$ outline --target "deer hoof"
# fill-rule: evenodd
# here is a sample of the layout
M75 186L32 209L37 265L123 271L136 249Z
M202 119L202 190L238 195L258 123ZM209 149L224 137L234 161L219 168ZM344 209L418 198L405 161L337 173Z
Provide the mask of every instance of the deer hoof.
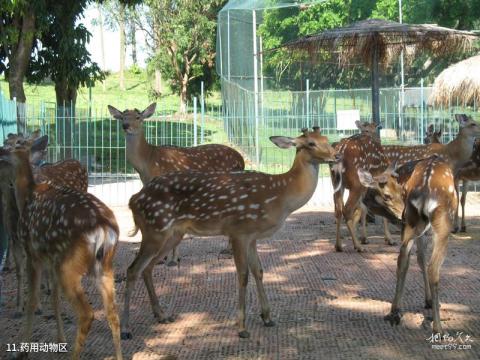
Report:
M427 309L432 309L432 300L430 299L426 300L425 299L425 304L424 308Z
M459 228L460 227L456 226L452 229L451 233L458 233L459 229Z
M356 250L356 251L360 253L366 252L366 250L362 247L358 247L354 249Z
M167 264L168 267L173 267L178 265L178 262L174 260L170 260Z
M343 247L341 246L335 246L336 253L337 252L343 252Z
M122 331L121 334L121 339L124 340L128 340L133 338L132 333L128 331Z
M461 233L466 233L466 226L462 226L460 230Z
M248 331L244 330L242 332L241 330L238 334L240 338L244 338L245 339L250 337L250 333Z
M400 323L400 321L402 316L399 310L394 310L384 317L384 320L389 322L392 326L401 324Z
M264 326L268 327L272 327L275 326L275 322L270 319L269 316L264 316L262 313L260 316L262 319L264 323Z
M158 320L158 322L162 324L166 324L173 323L175 321L175 317L173 316L167 316L169 317L165 317Z
M228 255L232 256L233 254L232 249L228 248L224 248L226 249L222 249L220 252L221 255Z
M365 237L361 236L363 237L360 237L360 240L361 244L369 244L369 240Z

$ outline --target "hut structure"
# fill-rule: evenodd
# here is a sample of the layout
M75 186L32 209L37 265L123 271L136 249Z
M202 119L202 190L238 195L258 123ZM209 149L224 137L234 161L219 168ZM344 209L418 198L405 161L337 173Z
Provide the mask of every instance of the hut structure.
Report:
M452 65L440 73L434 82L431 94L428 101L430 105L447 107L452 105L469 106L477 107L480 103L480 54L478 54Z

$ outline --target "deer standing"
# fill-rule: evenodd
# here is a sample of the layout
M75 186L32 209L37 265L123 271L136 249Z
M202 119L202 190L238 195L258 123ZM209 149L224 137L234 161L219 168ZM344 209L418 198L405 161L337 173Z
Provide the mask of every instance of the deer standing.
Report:
M127 271L127 281L125 295L125 304L122 322L122 339L132 338L129 329L129 315L130 297L137 279L142 273L149 296L154 316L161 322L171 321L160 307L155 292L152 276L152 270L158 259L162 257L182 240L184 234L203 236L223 235L229 237L233 250L233 254L237 272L239 292L238 324L240 337L247 338L249 334L245 326L245 313L246 287L250 270L255 278L261 309L261 316L265 326L274 326L270 314L270 310L262 280L263 272L256 246L258 240L271 236L282 226L288 215L305 204L311 197L316 187L318 179L319 163L334 160L335 151L328 143L327 137L321 135L319 128L315 127L313 133L304 128L303 135L296 138L276 136L270 138L272 142L281 148L295 147L297 151L292 168L284 174L274 175L251 171L219 172L201 172L197 171L177 172L155 178L130 199L129 205L132 211L136 229L142 232L142 240L139 252Z
M25 261L24 246L18 241L17 232L17 227L19 216L11 181L9 174L10 168L4 167L0 173L0 191L2 202L3 214L2 218L9 241L9 249L13 256L14 260L17 282L17 307L14 317L16 318L21 317L24 305L23 294L23 285ZM33 169L34 179L36 183L45 182L58 186L66 186L82 192L87 192L88 184L88 175L86 169L77 161L72 159L41 166L35 165L42 161L46 154L46 150L38 146L30 152L30 163ZM40 132L36 131L27 138L21 134L9 134L7 138L4 142L4 149L10 151L18 147L30 149L33 143L38 139L43 139L38 143L48 142L48 137L39 138ZM40 303L38 306L40 312Z
M368 170L375 174L379 174L386 169L389 163L383 152L377 132L377 125L365 123L356 122L357 127L361 130L361 133L342 140L335 146L341 160L331 167L331 174L334 191L334 199L336 223L336 243L335 247L336 251L343 251L340 230L342 214L345 220L354 245L354 249L362 253L363 249L357 237L356 230L358 222L362 217L363 231L362 243L367 243L366 236L365 223L366 211L362 207L362 200L366 190L359 181L357 170L363 168ZM349 190L348 200L344 205L343 198L343 194L345 189Z
M88 302L81 284L81 279L85 273L92 273L102 296L107 318L112 332L117 360L122 358L120 343L120 328L115 302L112 262L118 240L118 226L111 210L91 194L85 193L66 187L58 187L47 183L35 184L33 173L31 168L28 149L5 150L0 149L0 167L9 169L20 217L18 228L18 239L24 245L27 255L27 274L29 282L29 290L25 324L22 336L22 342L31 342L33 314L38 302L41 270L43 265L47 265L50 274L54 277L52 302L57 324L59 342L66 342L59 307L59 285L63 290L65 295L74 308L79 324L72 358L78 359L94 316L92 309ZM33 143L31 151L41 151L46 149L47 140L43 137Z
M433 308L433 333L442 333L439 309L439 284L440 268L445 258L449 234L452 228L454 215L458 202L451 162L434 155L426 159L407 163L398 170L398 174L391 170L379 176L372 176L367 170L359 169L359 178L363 186L368 187L374 194L366 197L367 206L382 206L389 210L403 221L401 237L401 248L397 263L397 278L395 296L392 304L390 313L384 318L393 325L401 322L401 300L404 290L406 274L408 270L410 254L414 238L417 243L417 260L423 274L425 295L425 308ZM432 243L433 251L427 267L426 252L428 244L424 235L431 227L432 231ZM397 196L386 196L386 189L392 189Z
M156 103L153 103L142 112L136 109L130 110L120 111L112 106L108 106L110 114L116 119L121 121L126 138L126 155L129 162L139 174L143 185L147 184L153 177L164 175L170 172L177 171L235 171L244 170L245 166L244 160L240 153L233 149L227 146L216 144L203 145L192 147L158 146L148 144L145 137L143 129L143 121L151 116L155 113ZM174 249L172 260L168 262L168 265L175 265L177 259L176 250Z

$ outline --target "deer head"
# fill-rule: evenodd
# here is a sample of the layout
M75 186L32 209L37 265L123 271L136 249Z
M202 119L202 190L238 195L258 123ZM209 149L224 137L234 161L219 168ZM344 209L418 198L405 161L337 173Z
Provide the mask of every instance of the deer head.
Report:
M442 129L442 128L436 131L434 129L434 124L430 124L427 129L424 139L424 144L441 143Z
M374 124L376 123L361 122L357 120L355 123L358 129L360 130L361 134L372 136L374 138L379 139L378 131L383 127L380 125Z
M460 132L461 134L473 137L480 137L480 127L476 121L474 121L472 117L465 114L455 114L455 119L459 124Z
M141 133L143 130L143 122L145 119L150 117L155 113L156 103L151 103L145 110L141 111L137 109L121 111L110 105L108 107L110 114L116 119L122 121L122 127L126 134L130 134L133 135Z
M396 220L401 219L404 206L404 202L402 196L402 187L397 180L398 175L396 172L396 162L392 162L384 172L376 176L372 176L370 172L361 168L357 170L359 179L361 184L368 189L364 202L367 207L374 207L383 210L386 214L377 213L392 220L392 215Z
M327 162L332 162L336 160L335 158L336 152L330 145L326 136L321 135L321 130L316 125L311 133L306 129L302 129L303 135L296 138L281 136L273 136L269 138L274 144L283 149L294 147L296 148L298 153L304 157L306 161L315 164Z
M34 166L38 166L43 160L44 162L47 152L48 136L40 137L40 129L36 129L29 137L25 137L22 133L14 134L10 133L4 141L4 148L8 150L12 150L17 148L30 149L30 163ZM33 144L39 139L46 146L41 146L40 147L38 143L35 148L32 149Z

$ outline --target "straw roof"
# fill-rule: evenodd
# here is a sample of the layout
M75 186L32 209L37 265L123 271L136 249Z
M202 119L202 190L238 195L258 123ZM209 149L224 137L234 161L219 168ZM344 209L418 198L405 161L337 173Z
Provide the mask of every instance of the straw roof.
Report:
M429 98L429 103L433 105L440 105L447 106L451 104L457 104L457 100L460 105L467 105L480 104L480 54L452 65L440 73L434 82L432 92Z
M371 65L373 50L377 48L379 62L385 68L400 55L401 50L405 50L407 60L412 59L418 51L428 51L435 55L443 55L448 53L461 52L471 47L473 41L477 38L473 32L461 31L428 24L414 25L378 19L369 19L360 21L344 27L327 30L317 34L308 35L286 43L277 48L287 48L293 50L304 50L313 56L324 50L338 53L338 58L341 65L346 65L354 59L361 59L367 66Z

